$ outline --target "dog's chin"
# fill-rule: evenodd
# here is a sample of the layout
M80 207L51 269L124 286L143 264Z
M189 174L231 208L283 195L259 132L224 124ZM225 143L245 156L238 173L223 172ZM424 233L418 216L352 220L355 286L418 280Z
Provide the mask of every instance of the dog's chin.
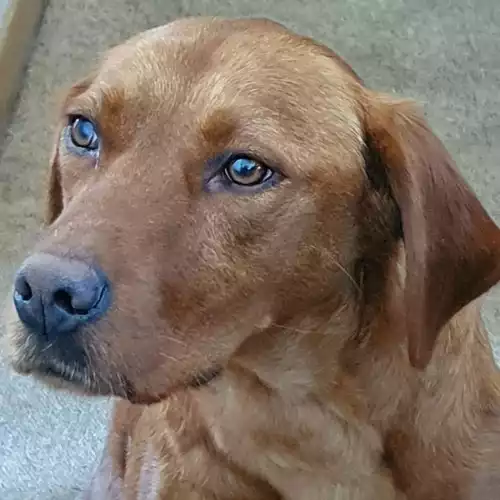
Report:
M26 361L28 360L17 359L19 360L11 360L11 365L14 371L20 375L29 376L49 387L58 390L84 396L109 396L113 395L109 384L97 381L89 376L83 369L66 365L60 361L56 360L45 360L38 362L35 360Z
M92 387L87 383L82 383L78 380L65 378L57 374L50 373L33 373L34 378L42 383L52 389L59 390L82 396L90 397L95 396L105 396L110 395L106 392L101 390L96 390L96 388Z

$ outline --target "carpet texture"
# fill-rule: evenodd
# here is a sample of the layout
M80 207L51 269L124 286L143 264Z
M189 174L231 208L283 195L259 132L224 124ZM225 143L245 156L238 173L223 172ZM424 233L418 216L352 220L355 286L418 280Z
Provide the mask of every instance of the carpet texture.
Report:
M0 165L0 297L7 296L13 271L37 234L42 196L42 187L52 143L56 100L60 90L85 73L103 50L139 31L187 15L264 16L285 23L290 27L327 43L347 59L369 86L417 99L423 104L429 120L456 159L460 169L478 192L486 207L500 224L500 10L496 0L307 0L211 0L51 0L27 72L18 107L4 144ZM0 498L4 500L73 499L88 480L105 435L108 401L86 400L48 391L29 380L14 376L0 363ZM500 334L499 293L492 293L487 301L485 315L490 331Z

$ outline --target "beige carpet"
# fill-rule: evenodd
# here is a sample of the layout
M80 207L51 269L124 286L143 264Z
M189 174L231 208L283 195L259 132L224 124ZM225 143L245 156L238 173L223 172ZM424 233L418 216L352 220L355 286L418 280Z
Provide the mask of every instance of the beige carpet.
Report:
M270 17L328 43L348 59L371 86L416 98L425 104L429 118L490 211L500 221L500 9L496 0L277 0L51 0L27 75L18 110L8 135L0 165L0 297L7 293L13 270L32 240L37 227L42 180L52 143L54 103L59 89L84 74L102 50L138 31L184 15L213 14L236 16L256 15ZM106 402L87 401L49 392L27 380L14 377L0 365L0 500L72 499L87 480L104 434ZM500 311L497 294L487 304L486 315L491 330L500 333Z

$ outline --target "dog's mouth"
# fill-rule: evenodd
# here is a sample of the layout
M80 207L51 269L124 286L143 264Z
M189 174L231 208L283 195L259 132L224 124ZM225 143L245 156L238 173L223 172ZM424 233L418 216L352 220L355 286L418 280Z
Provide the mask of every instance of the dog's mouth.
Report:
M136 404L154 404L166 399L173 393L188 389L199 390L209 385L221 376L223 369L219 366L214 366L200 371L183 383L177 384L166 392L153 395L136 389L133 383L124 376L117 376L117 383L110 383L94 374L90 374L86 367L75 363L68 363L56 358L47 358L41 359L19 360L11 364L17 373L27 376L31 376L49 386L56 389L61 389L89 396L113 396L122 398Z
M57 360L49 360L31 361L32 362L20 361L12 364L15 371L22 375L31 376L41 381L47 385L56 388L66 389L75 392L84 393L90 395L104 395L109 394L109 389L96 382L82 366L67 364Z
M34 373L35 377L37 375L42 377L51 378L56 378L61 380L67 382L74 384L80 384L87 385L87 377L79 371L63 366L64 367L52 366L49 365L45 366L41 365Z

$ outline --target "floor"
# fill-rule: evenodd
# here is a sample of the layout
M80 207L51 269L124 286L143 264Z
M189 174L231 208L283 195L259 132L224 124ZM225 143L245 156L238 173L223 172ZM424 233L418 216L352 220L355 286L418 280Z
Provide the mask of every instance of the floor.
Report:
M51 0L28 69L18 108L6 140L0 164L0 297L8 297L12 272L36 236L43 193L42 187L52 143L55 103L61 90L76 78L83 76L102 51L138 31L184 15L207 14L270 17L329 44L349 61L370 86L415 98L423 103L430 121L456 159L463 173L476 189L487 208L500 224L500 11L497 0L310 0L306 4L300 0ZM105 432L108 401L85 400L48 391L26 379L13 376L0 362L0 499L5 500L72 499L87 481L101 447ZM500 332L500 295L493 293L486 302L485 315L490 330Z

